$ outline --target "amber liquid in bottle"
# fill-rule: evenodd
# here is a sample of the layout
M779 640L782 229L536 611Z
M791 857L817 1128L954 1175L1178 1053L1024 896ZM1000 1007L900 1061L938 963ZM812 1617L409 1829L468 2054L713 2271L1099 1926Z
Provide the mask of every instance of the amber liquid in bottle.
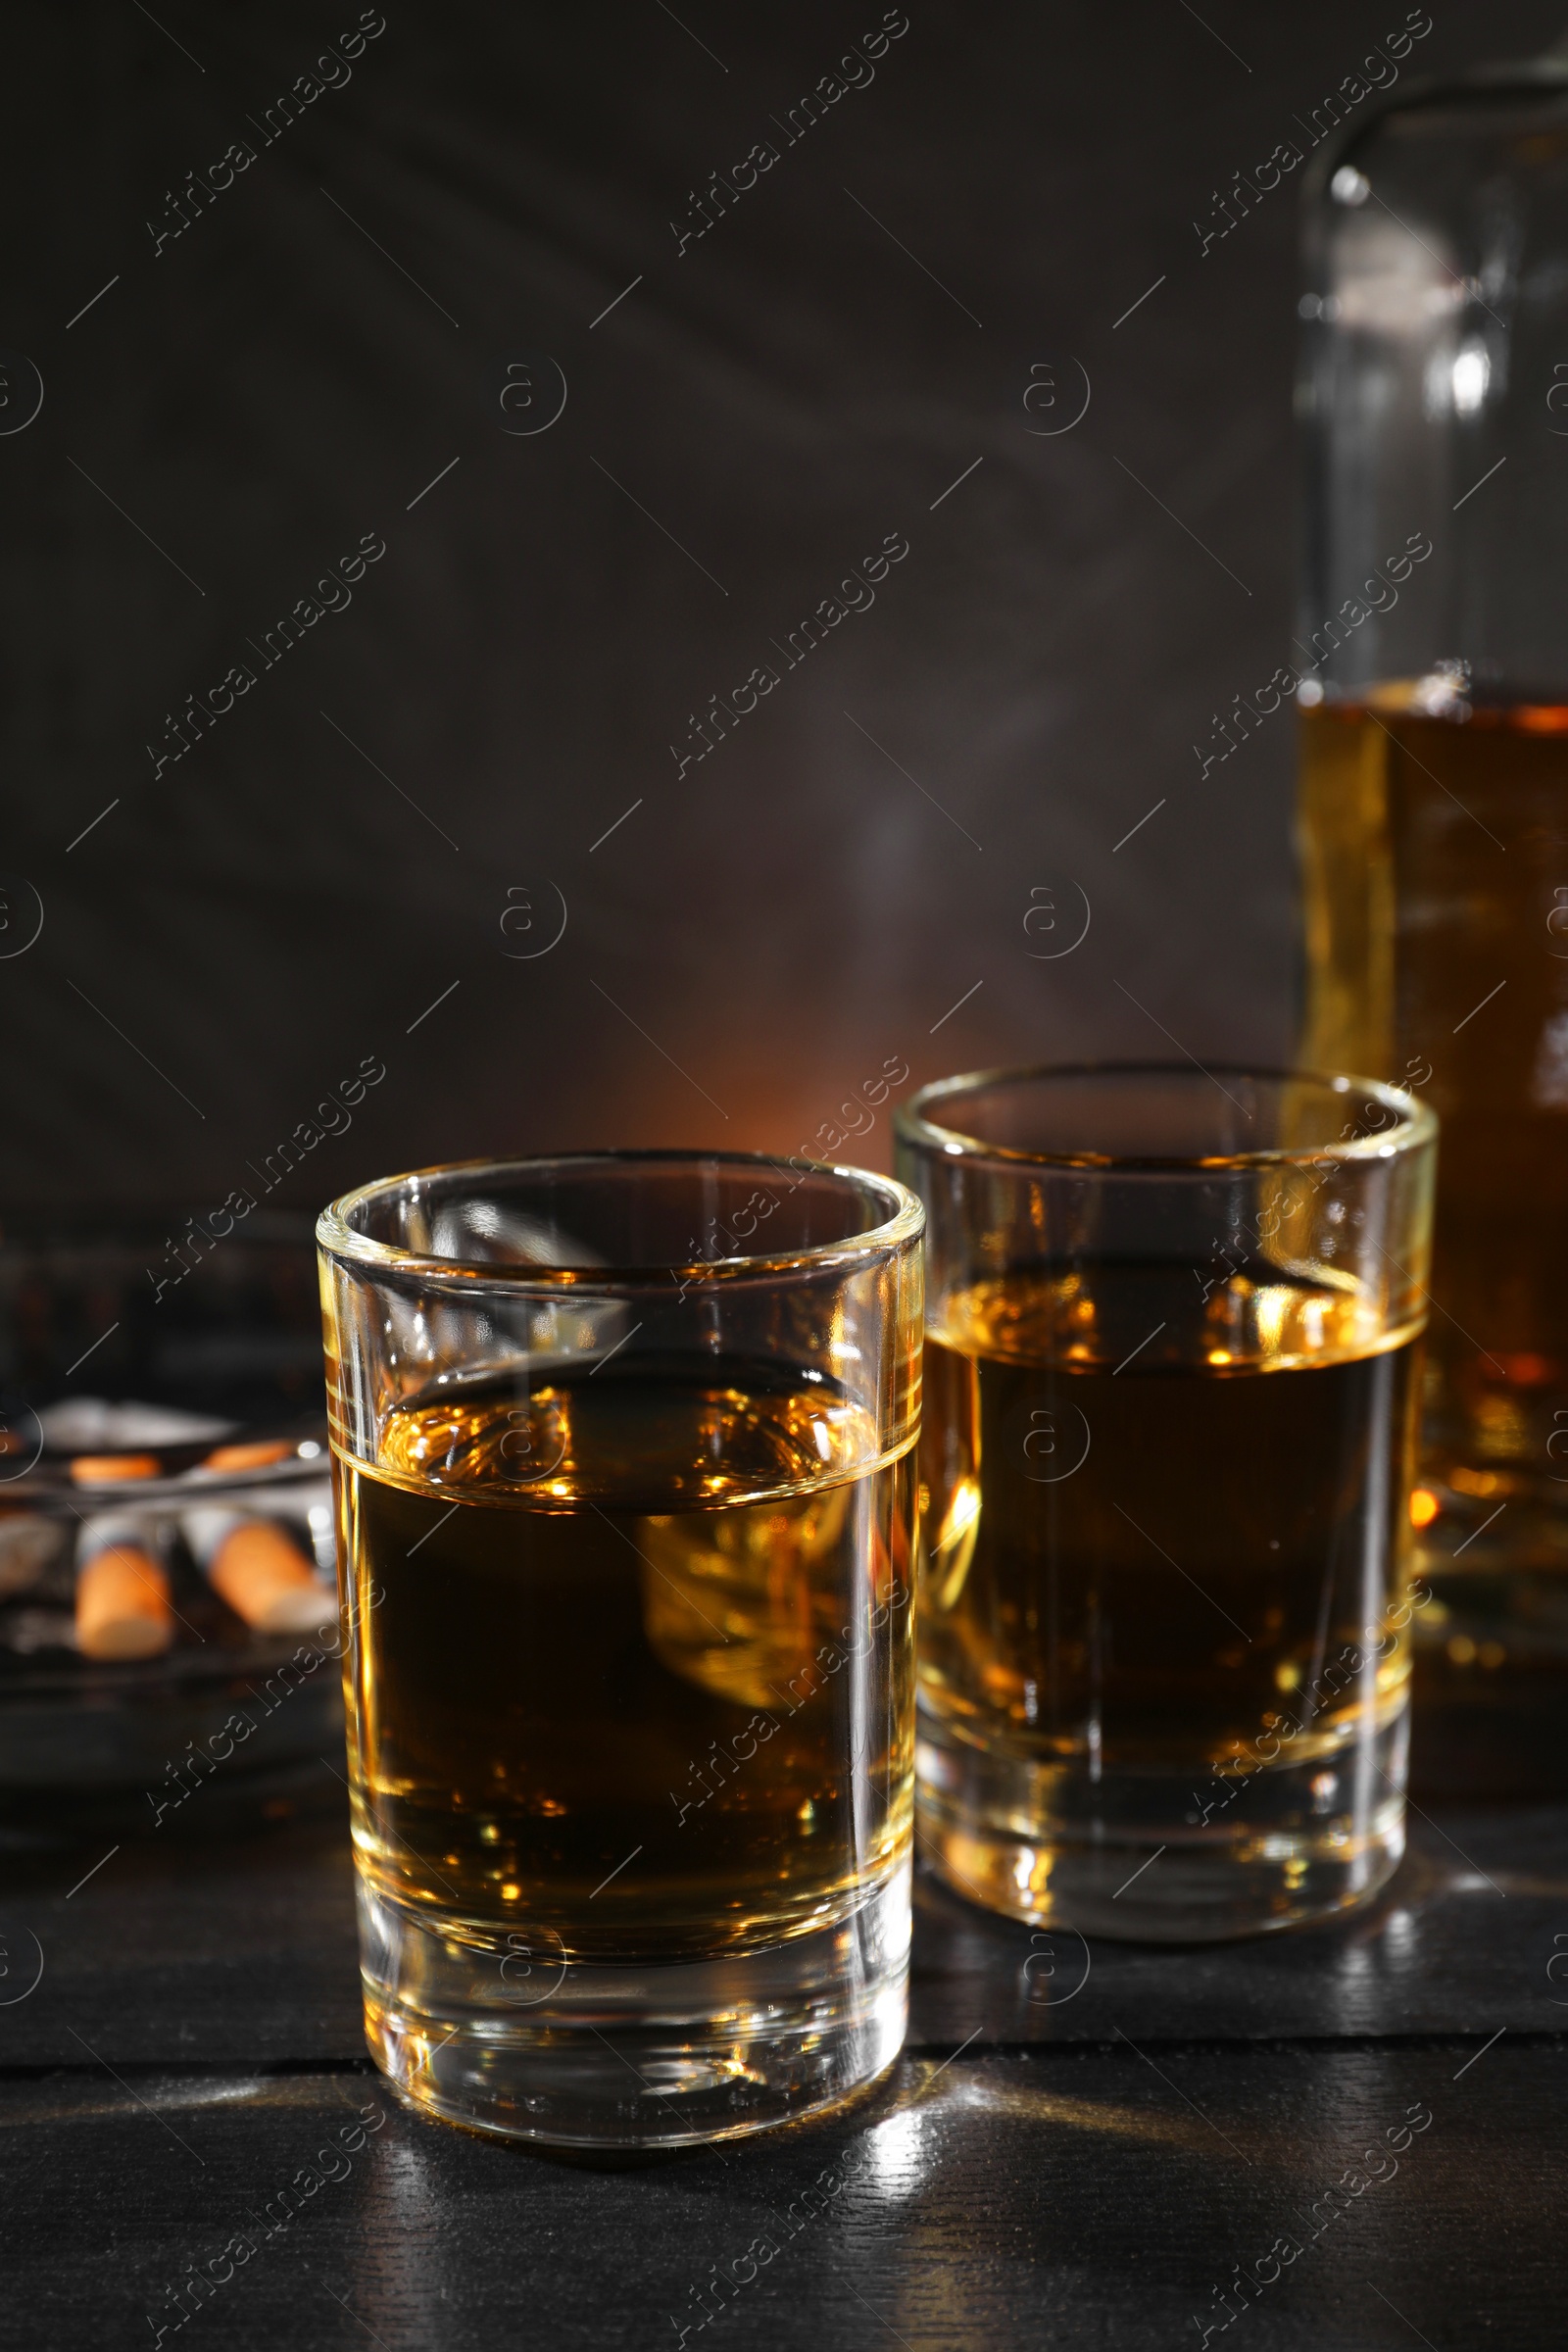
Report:
M911 1451L871 1465L864 1420L824 1382L804 1382L777 1367L703 1358L616 1366L517 1398L512 1388L463 1391L395 1410L384 1427L374 1467L337 1457L340 1541L357 1639L347 1667L354 1835L373 1886L391 1901L572 1960L663 1961L758 1950L838 1922L905 1861L910 1843Z
M1409 1673L1407 1636L1392 1628L1407 1580L1406 1478L1413 1441L1415 1336L1374 1330L1355 1292L1287 1280L1276 1266L1242 1266L1213 1288L1198 1319L1192 1265L1088 1264L987 1281L949 1301L928 1340L921 1450L928 1558L921 1594L920 1707L949 1740L1007 1752L1028 1766L1061 1765L1089 1810L1102 1772L1256 1771L1262 1742L1288 1719L1292 1761L1332 1756L1369 1695L1364 1659L1379 1644L1374 1702L1382 1723L1397 1714Z
M1412 709L1412 689L1392 686L1360 706L1325 704L1302 714L1301 836L1306 940L1305 1063L1414 1083L1442 1119L1422 1456L1423 1572L1439 1579L1439 1617L1455 1608L1467 1626L1447 1642L1456 1666L1488 1667L1544 1645L1568 1657L1568 1594L1556 1591L1568 1562L1568 708L1455 699L1431 713Z

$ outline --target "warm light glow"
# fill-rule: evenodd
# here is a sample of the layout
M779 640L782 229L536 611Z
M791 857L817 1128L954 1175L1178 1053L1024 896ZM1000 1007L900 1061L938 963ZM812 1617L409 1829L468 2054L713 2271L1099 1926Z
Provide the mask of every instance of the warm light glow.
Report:
M1508 1482L1502 1474L1475 1470L1467 1465L1459 1464L1452 1467L1448 1473L1448 1483L1467 1494L1483 1499L1506 1489Z
M953 1609L961 1592L975 1549L981 1507L981 1492L978 1479L968 1476L957 1479L933 1548L932 1557L934 1605L943 1612Z
M1418 1487L1411 1494L1409 1504L1409 1515L1412 1526L1418 1529L1425 1528L1438 1516L1441 1507L1438 1497L1427 1489Z

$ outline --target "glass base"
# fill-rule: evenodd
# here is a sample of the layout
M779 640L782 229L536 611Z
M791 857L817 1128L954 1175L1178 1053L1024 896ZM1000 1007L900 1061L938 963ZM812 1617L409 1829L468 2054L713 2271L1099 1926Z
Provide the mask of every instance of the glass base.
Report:
M543 1944L431 1918L387 1900L360 1880L359 1912L367 2039L377 2065L412 2102L452 2122L516 2138L588 2148L650 2148L736 2136L833 2107L888 2068L906 2035L911 1872L907 1861L839 1925L751 1955L673 1964L568 1964Z
M1368 1902L1390 1879L1403 1852L1408 1707L1402 1704L1363 1746L1358 1724L1339 1751L1229 1781L1200 1770L1104 1774L1095 1782L1081 1763L1046 1765L970 1747L922 1710L916 1755L920 1844L938 1872L957 1892L1022 1923L1047 1923L1118 1939L1169 1942L1216 1942L1317 1919Z

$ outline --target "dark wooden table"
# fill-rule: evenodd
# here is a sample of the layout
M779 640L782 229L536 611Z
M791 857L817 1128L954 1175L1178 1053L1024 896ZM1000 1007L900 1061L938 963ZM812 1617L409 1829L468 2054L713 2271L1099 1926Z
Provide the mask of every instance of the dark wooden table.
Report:
M220 1841L155 1838L100 1852L10 1858L0 1911L9 1976L0 1982L8 2267L2 2340L30 2348L185 2344L412 2347L703 2346L1199 2346L1205 2338L1253 2347L1549 2347L1568 2336L1568 1807L1519 1806L1414 1817L1410 1854L1381 1903L1354 1922L1216 1950L1175 1952L1031 1936L920 1885L910 2041L889 2080L836 2118L714 2149L609 2165L548 2158L422 2120L401 2106L369 2069L361 2035L346 1829L336 1812ZM240 2233L259 2243L182 2326L171 2290ZM319 2181L289 2226L264 2235L267 2207L295 2177Z

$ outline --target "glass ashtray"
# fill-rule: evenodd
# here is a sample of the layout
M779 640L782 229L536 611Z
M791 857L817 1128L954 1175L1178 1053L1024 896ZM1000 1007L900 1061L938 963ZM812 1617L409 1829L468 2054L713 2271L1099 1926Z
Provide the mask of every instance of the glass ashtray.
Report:
M0 1842L222 1826L256 1812L285 1814L330 1794L341 1742L340 1658L330 1486L313 1245L306 1220L265 1214L192 1261L172 1285L165 1220L83 1211L0 1218Z

